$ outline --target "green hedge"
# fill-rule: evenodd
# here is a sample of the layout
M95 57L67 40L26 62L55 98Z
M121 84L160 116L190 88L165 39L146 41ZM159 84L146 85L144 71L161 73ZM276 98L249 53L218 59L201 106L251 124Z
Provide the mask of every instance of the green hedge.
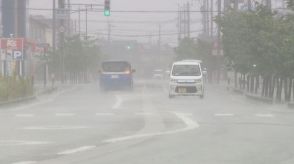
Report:
M33 95L33 88L31 79L19 77L15 76L16 77L0 77L0 102L1 102L18 99L19 98L31 96Z

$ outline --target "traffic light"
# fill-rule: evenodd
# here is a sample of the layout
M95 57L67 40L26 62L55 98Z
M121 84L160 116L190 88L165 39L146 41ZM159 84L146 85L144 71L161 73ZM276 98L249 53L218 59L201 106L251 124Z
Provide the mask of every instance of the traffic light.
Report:
M104 16L110 16L110 0L105 0L104 7Z

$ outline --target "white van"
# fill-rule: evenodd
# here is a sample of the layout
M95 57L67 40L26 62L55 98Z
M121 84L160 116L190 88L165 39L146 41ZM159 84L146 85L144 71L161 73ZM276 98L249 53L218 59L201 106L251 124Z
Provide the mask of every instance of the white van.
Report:
M200 98L204 98L204 78L201 66L202 61L198 60L181 60L183 61L178 61L174 63L173 62L172 68L170 73L169 94L169 98L172 98L176 96L200 96Z

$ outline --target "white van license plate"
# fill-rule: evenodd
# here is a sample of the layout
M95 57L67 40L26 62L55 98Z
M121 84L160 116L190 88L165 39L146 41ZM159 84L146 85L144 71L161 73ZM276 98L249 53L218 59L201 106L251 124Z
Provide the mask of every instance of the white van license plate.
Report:
M178 88L178 92L181 93L187 93L187 89L183 87L179 87L181 88Z
M116 79L119 78L119 75L112 75L111 77L112 79Z

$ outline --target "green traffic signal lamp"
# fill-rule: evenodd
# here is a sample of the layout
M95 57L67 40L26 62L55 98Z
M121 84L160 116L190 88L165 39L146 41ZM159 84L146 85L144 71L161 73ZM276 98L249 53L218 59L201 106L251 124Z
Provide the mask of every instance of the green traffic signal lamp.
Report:
M104 16L110 16L110 0L105 0L104 5Z
M104 16L110 16L110 10L104 10Z

